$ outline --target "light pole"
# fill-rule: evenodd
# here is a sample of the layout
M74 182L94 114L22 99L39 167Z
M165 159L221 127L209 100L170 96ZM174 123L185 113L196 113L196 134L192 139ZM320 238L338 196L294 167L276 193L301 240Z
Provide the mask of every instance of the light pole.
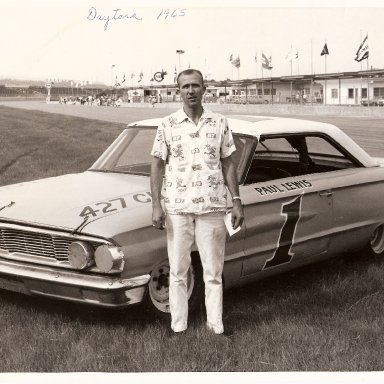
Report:
M179 74L181 71L181 55L185 53L185 51L183 50L176 50L176 52L179 56Z
M113 90L114 85L113 82L113 74L115 66L114 63L111 67L111 89Z

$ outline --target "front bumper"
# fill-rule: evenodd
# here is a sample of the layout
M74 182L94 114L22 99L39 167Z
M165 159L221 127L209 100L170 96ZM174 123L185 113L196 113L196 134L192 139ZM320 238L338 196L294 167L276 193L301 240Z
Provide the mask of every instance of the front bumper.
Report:
M143 300L150 275L144 275L126 279L112 276L90 275L74 271L65 270L39 265L26 264L0 258L0 289L4 289L29 295L36 295L43 296L70 301L88 303L94 305L106 307L122 307L141 302Z

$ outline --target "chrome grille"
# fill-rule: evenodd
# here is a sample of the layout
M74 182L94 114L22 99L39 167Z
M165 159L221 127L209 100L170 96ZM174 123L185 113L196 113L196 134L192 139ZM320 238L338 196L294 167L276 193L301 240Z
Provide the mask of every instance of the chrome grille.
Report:
M11 253L21 253L35 256L51 258L60 261L68 261L68 246L75 240L74 238L51 234L21 230L13 228L0 228L0 249L3 249ZM101 243L91 242L89 243L95 248Z

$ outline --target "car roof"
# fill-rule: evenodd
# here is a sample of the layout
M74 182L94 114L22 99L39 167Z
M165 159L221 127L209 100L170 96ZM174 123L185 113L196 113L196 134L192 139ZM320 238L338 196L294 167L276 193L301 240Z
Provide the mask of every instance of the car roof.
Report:
M232 132L235 133L249 135L259 138L264 135L295 134L305 133L324 134L330 137L335 141L340 144L358 160L365 166L377 166L377 162L371 157L357 144L339 128L331 124L308 120L292 118L270 116L254 115L227 115L227 120ZM150 127L154 128L158 127L163 118L157 118L155 119L148 119L135 122L128 125L128 128L139 127Z
M228 115L227 120L232 132L242 134L252 135L256 137L260 137L260 135L267 134L292 133L312 132L325 133L329 133L329 130L338 130L338 128L330 124L314 121L290 118L269 116L251 115ZM135 127L139 126L144 127L157 127L160 123L162 119L160 117L155 119L148 119L132 123L127 127Z

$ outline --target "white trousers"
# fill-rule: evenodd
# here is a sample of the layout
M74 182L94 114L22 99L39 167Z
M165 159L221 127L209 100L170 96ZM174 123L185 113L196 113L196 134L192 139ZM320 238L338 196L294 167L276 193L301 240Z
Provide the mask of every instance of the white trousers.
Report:
M184 331L187 327L188 311L188 284L187 277L191 262L191 254L192 244L196 243L200 256L203 269L203 278L205 285L205 303L207 315L207 327L217 333L223 333L224 329L222 320L223 302L222 274L224 262L226 231L223 214L213 214L196 215L192 214L174 215L167 214L166 219L168 254L170 266L170 279L169 296L171 316L171 327L173 331L178 332Z

